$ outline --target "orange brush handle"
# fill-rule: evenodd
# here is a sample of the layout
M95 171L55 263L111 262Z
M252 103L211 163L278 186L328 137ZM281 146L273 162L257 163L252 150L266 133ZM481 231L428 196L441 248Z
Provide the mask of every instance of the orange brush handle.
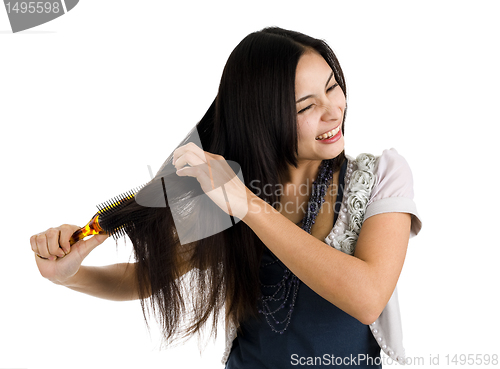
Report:
M108 225L107 232L99 225L99 218L101 215L107 219L109 219L109 215L118 210L119 210L124 203L134 198L138 188L137 190L133 190L118 196L109 201L97 206L99 210L88 223L88 224L74 232L69 241L71 246L88 236L108 233L111 235L116 235L120 230L123 225L111 226L108 221L104 226Z
M105 233L98 223L99 213L97 213L89 222L88 224L78 230L74 232L69 241L71 246L80 240L81 240L88 236Z

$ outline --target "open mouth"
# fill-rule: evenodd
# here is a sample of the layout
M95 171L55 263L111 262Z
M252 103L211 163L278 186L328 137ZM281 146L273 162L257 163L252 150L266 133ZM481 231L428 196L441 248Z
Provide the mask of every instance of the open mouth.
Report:
M322 134L318 136L314 139L319 140L324 140L335 136L339 132L341 128L341 123L339 126L333 129L332 130Z

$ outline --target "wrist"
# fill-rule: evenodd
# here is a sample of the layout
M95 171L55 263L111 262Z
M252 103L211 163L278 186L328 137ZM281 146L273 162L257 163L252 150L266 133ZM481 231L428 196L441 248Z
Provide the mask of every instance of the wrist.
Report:
M77 272L70 276L63 279L59 278L50 279L51 282L57 285L59 285L70 288L73 287L77 287L79 283L78 282L81 278L81 266L77 271Z
M247 208L248 208L247 212L242 220L248 225L257 217L261 214L266 212L270 213L271 209L269 209L270 205L252 192L248 189L247 198Z

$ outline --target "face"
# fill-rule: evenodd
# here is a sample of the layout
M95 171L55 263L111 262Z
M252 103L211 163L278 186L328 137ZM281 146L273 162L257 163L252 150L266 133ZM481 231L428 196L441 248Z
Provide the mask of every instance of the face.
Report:
M346 104L345 95L336 81L332 70L323 57L316 52L311 51L304 54L299 60L296 71L295 89L297 110L298 154L299 160L321 160L334 158L340 154L344 148L344 139L341 129Z

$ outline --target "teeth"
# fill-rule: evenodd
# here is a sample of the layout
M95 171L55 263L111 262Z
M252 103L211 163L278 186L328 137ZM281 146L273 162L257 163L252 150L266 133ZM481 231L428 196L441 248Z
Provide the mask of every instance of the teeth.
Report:
M328 132L318 136L314 139L318 140L322 140L333 137L334 136L338 133L341 127L341 125L338 126L338 127Z

